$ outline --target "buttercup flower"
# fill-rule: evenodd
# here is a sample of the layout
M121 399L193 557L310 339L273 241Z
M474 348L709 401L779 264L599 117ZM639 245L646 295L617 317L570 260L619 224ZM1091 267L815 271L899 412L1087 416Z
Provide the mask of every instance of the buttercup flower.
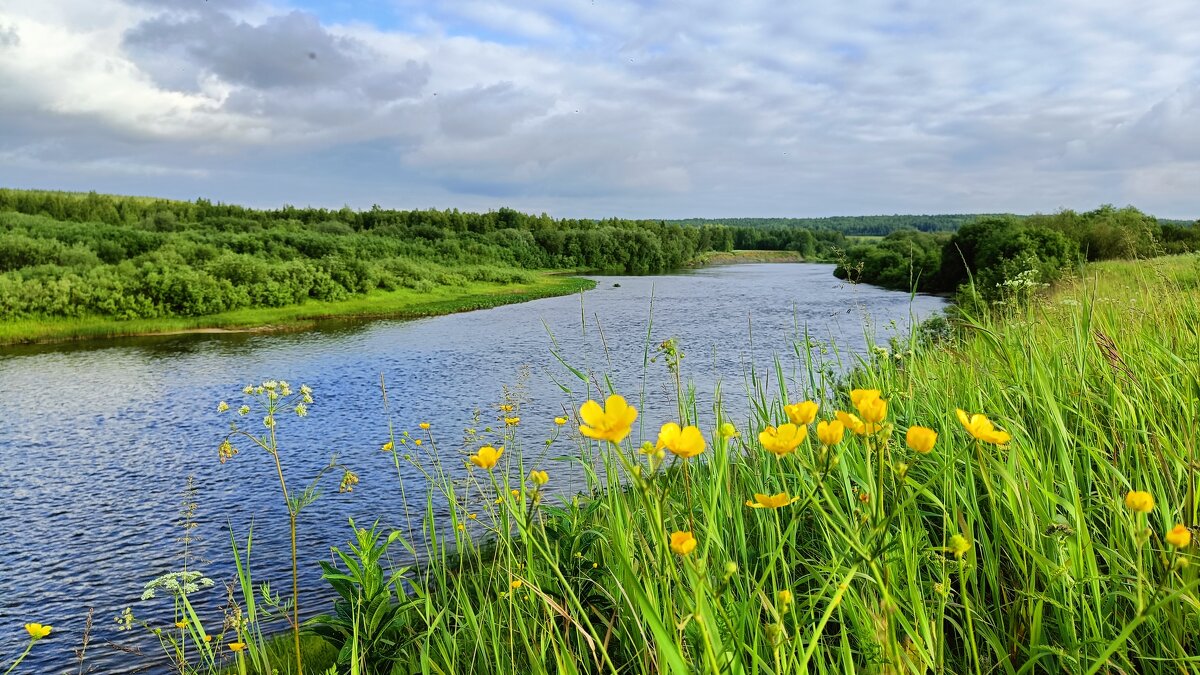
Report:
M835 420L833 421L822 421L817 424L817 436L821 443L826 446L833 446L839 444L843 439L845 427L841 421Z
M224 401L220 401L217 407L218 413L223 413L229 410L229 405Z
M744 503L751 508L762 509L760 508L774 509L789 505L799 500L799 497L790 497L786 491L772 495L755 493L753 502L749 500Z
M491 470L497 463L503 452L503 446L497 449L489 445L485 445L479 449L477 453L469 457L469 461L477 467L487 470Z
M245 649L246 644L242 642L232 642L228 644L228 648L233 652L237 653Z
M1011 438L1011 434L996 429L991 421L984 414L976 414L970 415L960 408L956 410L958 419L965 429L977 440L996 445L1005 445Z
M887 416L887 401L880 397L880 390L871 390L857 389L850 392L851 402L857 410L860 417L868 427L868 433L878 431L880 425Z
M906 436L906 440L908 447L921 454L927 454L932 450L936 442L938 434L931 429L921 426L911 426L908 430Z
M549 479L547 471L533 470L530 473L529 479L534 485L541 486L547 483Z
M381 451L388 452L394 450L394 442L390 440L381 446Z
M565 425L569 419L560 416L554 418L554 423L559 426Z
M807 436L807 427L788 423L777 427L767 426L759 435L759 440L765 449L779 457L785 456L793 452Z
M1132 490L1125 495L1125 504L1131 511L1142 513L1149 513L1153 511L1155 504L1154 498L1149 492Z
M794 424L802 426L810 424L814 421L819 408L819 406L816 402L809 400L785 406L784 410L790 422Z
M849 430L857 435L866 435L868 432L867 425L858 416L842 411L836 411L835 415L838 421L843 425L844 429Z
M1164 536L1167 543L1177 548L1185 548L1191 544L1191 532L1184 524L1177 524Z
M518 579L511 580L510 586L511 590L517 590L523 585L523 581Z
M517 426L520 421L520 417L513 416L515 417L505 417L504 422L506 426Z
M612 395L607 398L603 408L591 399L580 407L580 416L584 423L579 432L590 439L619 443L630 433L632 424L637 416L637 410L627 404L624 398L618 395Z
M793 603L794 597L790 590L781 590L776 593L776 599L778 604L785 607Z
M705 450L706 441L696 426L688 426L681 429L678 424L671 422L661 426L655 450L666 448L679 457L686 459L696 457Z
M693 535L690 531L675 531L670 536L670 547L672 551L681 556L687 556L696 548L697 542Z
M733 424L726 422L719 427L719 435L724 438L730 438L738 436L739 434L736 428Z
M27 632L34 641L42 639L48 636L52 630L52 626L48 625L44 625L37 623L28 623L23 626Z
M418 425L420 429L425 430L429 430L431 426L430 423L426 422L422 422Z

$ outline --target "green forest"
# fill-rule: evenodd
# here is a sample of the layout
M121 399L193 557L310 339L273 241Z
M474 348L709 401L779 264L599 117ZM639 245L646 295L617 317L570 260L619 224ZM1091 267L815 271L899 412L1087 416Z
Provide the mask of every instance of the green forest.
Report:
M554 219L503 209L483 214L453 211L334 210L286 207L278 210L257 210L200 200L188 202L129 197L0 189L0 315L7 318L100 316L118 319L200 316L249 307L282 307L310 300L337 301L376 290L411 289L422 291L477 282L516 283L530 280L534 270L569 270L648 275L680 268L703 252L732 250L736 231L718 226L687 227L655 221Z
M693 226L718 225L750 229L792 229L799 228L812 231L836 233L845 236L884 236L899 230L916 230L926 232L947 232L956 230L963 225L989 214L956 214L910 215L890 215L814 217L810 218L731 218L717 219L697 218L666 221L670 223Z
M1106 205L1083 213L1070 210L1027 216L997 215L979 216L951 232L924 232L911 229L895 231L877 241L849 246L834 273L837 277L896 289L946 293L958 291L960 302L1000 302L1055 280L1084 262L1115 259L1134 259L1200 250L1200 226L1154 218L1131 206L1121 208Z

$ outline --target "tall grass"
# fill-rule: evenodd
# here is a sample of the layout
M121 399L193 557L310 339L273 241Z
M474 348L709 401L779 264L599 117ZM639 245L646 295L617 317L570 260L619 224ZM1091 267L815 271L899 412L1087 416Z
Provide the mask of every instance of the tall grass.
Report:
M344 673L1032 673L1147 673L1200 671L1200 583L1190 536L1200 504L1196 476L1200 410L1200 263L1195 256L1098 265L1032 301L983 316L957 315L957 329L933 339L923 330L861 356L848 378L836 379L820 351L798 345L799 369L812 374L810 390L771 389L753 372L745 382L752 423L739 429L726 418L718 395L714 429L703 429L703 450L686 429L700 417L676 343L663 344L658 361L645 354L649 377L667 377L676 390L678 418L643 420L649 430L674 421L685 431L626 437L628 417L602 417L594 407L542 429L528 429L515 396L500 402L491 436L474 436L461 458L428 426L386 440L394 462L418 466L429 484L424 507L405 512L412 539L365 530L325 573L343 599L321 633L335 636ZM522 448L522 439L541 434L572 439L587 487L572 499L551 499L544 490L558 478L539 448ZM425 564L384 574L387 547L396 541ZM1012 438L968 431L956 410L984 415ZM571 370L597 402L613 393L608 381ZM865 427L836 439L834 419ZM465 480L447 468L458 461L470 467ZM793 451L778 436L804 435ZM796 402L820 404L814 419ZM411 501L416 486L399 484Z
M510 428L501 462L489 471L476 467L466 482L449 480L434 437L408 459L425 467L434 486L426 516L443 500L452 514L443 528L427 519L424 540L410 545L430 552L431 562L404 579L414 597L402 646L388 655L397 672L715 672L748 673L827 672L1177 672L1197 669L1198 585L1191 547L1178 548L1163 537L1175 525L1195 526L1199 340L1195 258L1104 265L1028 305L987 316L962 316L957 336L935 344L913 339L871 352L830 400L821 400L828 381L780 397L750 386L757 420L734 436L706 430L706 451L691 461L639 447L643 438L600 443L575 435L589 483L585 494L558 505L545 504L541 487L523 479L535 467ZM825 447L810 432L794 453L775 456L757 441L764 426L786 424L785 404L811 398L821 403L820 421L856 408L848 399L849 388L878 389L888 408L881 430ZM1013 437L1003 446L976 440L959 421L955 409L984 414ZM916 424L934 429L939 438L929 455L906 448L904 430ZM1157 501L1149 515L1133 511L1123 501L1130 490L1148 491ZM680 386L680 419L649 422L693 424L695 406ZM787 503L779 508L748 508L746 501L783 492ZM672 546L672 534L693 536L697 547ZM598 400L608 394L602 382L588 382Z

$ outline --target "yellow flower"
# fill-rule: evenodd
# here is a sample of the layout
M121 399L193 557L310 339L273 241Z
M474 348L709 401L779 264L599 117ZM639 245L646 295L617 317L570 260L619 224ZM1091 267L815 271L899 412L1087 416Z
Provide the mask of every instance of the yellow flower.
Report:
M841 411L836 411L835 415L838 421L843 425L844 429L849 430L857 435L865 435L870 432L866 423L855 415Z
M910 426L906 435L906 440L908 447L921 454L927 454L932 450L936 442L938 434L931 429L921 426Z
M501 404L498 409L502 412L512 412L514 409L514 405L510 404Z
M655 450L666 448L676 455L685 459L696 457L705 450L706 442L698 428L694 426L688 426L681 429L678 424L671 422L661 426Z
M176 628L180 629L184 629L188 625L188 621L178 621L174 624Z
M381 446L381 451L388 452L392 451L394 448L394 441L389 441Z
M245 649L246 644L242 642L232 642L228 644L228 648L233 652L237 653Z
M476 513L471 513L466 517L471 520L476 520L478 516L477 515Z
M785 406L784 410L791 423L802 426L810 424L814 421L820 405L810 400Z
M228 404L224 401L220 401L217 407L217 410L220 414L229 410Z
M861 419L868 425L879 425L887 417L887 401L880 397L880 390L871 390L857 389L850 392L851 402L857 410ZM868 428L869 432L879 430L876 428Z
M510 584L510 588L513 590L517 590L523 585L523 581L518 579L513 579Z
M422 422L418 425L420 429L425 430L429 430L431 426L430 423L426 422Z
M839 444L843 439L845 428L844 424L839 421L835 420L830 422L824 421L819 422L817 426L817 436L821 443L826 446L833 446Z
M209 635L205 634L203 638L206 643L210 643L213 639L213 635Z
M1143 513L1149 513L1153 511L1155 504L1153 496L1148 492L1132 490L1125 495L1125 505L1132 511Z
M414 445L419 447L423 444L423 440L421 439L414 439Z
M638 414L635 408L627 404L624 398L618 395L611 395L606 400L604 408L591 399L580 407L580 416L585 424L580 426L580 433L591 439L619 443L631 432L631 426Z
M520 421L520 417L513 416L515 417L505 417L504 422L506 426L517 426Z
M745 502L746 506L751 508L762 509L760 508L774 509L789 505L799 500L799 497L790 497L787 492L782 492L774 495L770 495L758 493L754 493L754 500Z
M877 389L852 389L849 394L852 404L858 409L866 400L880 398L882 392Z
M482 446L476 454L469 457L470 462L480 468L487 470L491 470L497 463L503 453L503 445L498 449L490 445Z
M991 421L984 414L976 414L970 415L961 409L956 409L958 419L965 429L975 438L981 441L997 445L1005 445L1011 438L1011 434L996 429Z
M1187 548L1191 542L1191 532L1184 524L1177 524L1164 536L1167 543L1177 548Z
M23 626L30 636L34 641L42 639L46 637L51 633L52 627L49 625L44 625L37 623L28 623Z
M736 428L733 424L726 422L719 427L719 434L724 438L732 438L738 436L739 434Z
M969 551L971 546L968 540L962 534L956 534L951 537L947 549L957 558L961 559L963 555Z
M520 498L521 494L520 490L514 488L510 490L510 495L515 499Z
M536 470L532 470L529 477L530 481L536 485L541 486L547 483L549 479L547 472Z
M778 604L785 607L793 603L794 597L790 590L781 590L776 593L776 599Z
M568 417L560 417L554 417L554 423L559 426L565 425L568 421Z
M696 548L697 542L693 535L690 531L675 531L670 536L670 547L672 551L681 556L687 556Z
M768 426L759 434L759 440L765 449L779 457L792 453L807 436L807 427L788 423L778 427Z

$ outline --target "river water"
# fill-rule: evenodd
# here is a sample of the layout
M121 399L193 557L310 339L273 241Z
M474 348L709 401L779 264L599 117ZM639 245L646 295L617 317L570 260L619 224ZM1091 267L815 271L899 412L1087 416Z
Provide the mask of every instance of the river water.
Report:
M716 267L665 277L598 277L595 291L424 320L329 324L303 333L194 335L115 339L76 345L17 347L0 353L0 666L23 648L26 621L54 625L53 636L37 645L21 672L59 673L75 669L73 649L79 647L89 607L96 617L86 663L98 672L165 672L154 637L144 630L119 632L113 618L126 607L155 626L169 625L170 601L139 599L145 582L182 566L179 522L189 476L194 479L195 527L189 549L216 587L193 598L211 612L225 601L223 584L234 577L228 527L242 537L254 522L254 575L282 592L290 588L287 516L269 455L249 448L223 465L216 458L231 413L217 414L218 400L240 406L242 386L274 378L311 385L315 399L306 418L281 419L278 428L284 468L295 487L337 455L362 479L352 493L338 494L336 476L326 481L324 495L300 516L301 582L306 611L328 610L329 594L316 563L351 535L347 519L402 528L406 523L399 479L419 511L426 498L417 470L402 466L401 477L380 447L389 435L379 384L385 377L395 430L421 435L418 422L429 422L447 467L461 472L464 429L494 426L505 391L520 401L517 433L552 475L553 490L568 495L583 487L582 476L552 458L571 451L570 428L545 450L555 416L575 409L590 393L564 362L593 377L592 393L607 374L616 389L642 410L643 436L652 438L658 425L675 418L672 389L662 360L646 364L647 351L672 336L684 351L683 371L696 385L701 424L712 424L711 401L720 381L725 408L735 420L746 420L746 374L751 365L778 391L772 359L780 356L786 383L794 396L806 383L794 349L808 338L840 355L840 369L849 368L866 349L868 332L882 342L943 309L944 299L843 284L832 276L831 264L777 264Z

